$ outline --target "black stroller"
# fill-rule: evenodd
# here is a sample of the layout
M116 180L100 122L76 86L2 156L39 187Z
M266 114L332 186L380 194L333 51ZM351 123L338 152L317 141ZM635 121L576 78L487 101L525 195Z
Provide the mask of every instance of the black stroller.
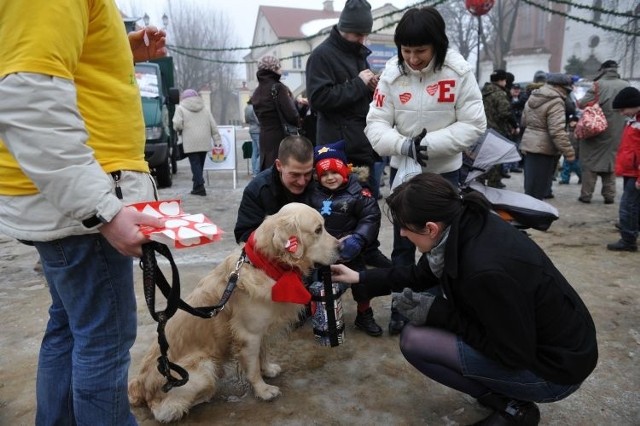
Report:
M508 222L520 229L530 228L543 231L547 231L553 222L559 218L558 210L550 204L525 194L505 189L499 189L485 186L481 179L494 165L520 161L521 158L514 143L505 138L494 130L489 129L463 156L463 161L461 181L462 191L469 191L474 190L482 193L492 205L495 212Z

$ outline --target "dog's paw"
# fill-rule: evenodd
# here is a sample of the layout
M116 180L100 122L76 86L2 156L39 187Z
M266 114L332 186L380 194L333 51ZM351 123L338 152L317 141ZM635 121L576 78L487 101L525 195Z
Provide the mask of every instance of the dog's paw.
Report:
M152 413L157 421L162 423L166 423L178 421L188 413L188 407L177 406L162 404L151 408Z
M268 401L272 400L277 397L281 394L279 387L270 385L264 383L254 387L255 396L263 400Z
M281 373L282 369L278 364L272 363L267 363L262 369L262 374L264 377L273 378L277 376Z

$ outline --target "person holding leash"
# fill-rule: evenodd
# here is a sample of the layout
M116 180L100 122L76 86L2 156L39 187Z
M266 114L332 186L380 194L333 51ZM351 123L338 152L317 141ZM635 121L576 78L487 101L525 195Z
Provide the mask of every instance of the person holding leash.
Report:
M145 131L139 92L134 75L134 61L146 61L166 54L164 31L149 26L126 35L120 12L113 0L80 1L56 2L36 0L29 2L3 1L0 6L0 121L0 232L31 245L38 250L51 298L47 323L39 354L35 391L36 404L35 425L136 425L127 400L127 381L131 348L137 336L136 301L133 283L133 256L141 256L142 245L150 241L140 232L140 225L162 227L162 220L125 207L129 203L151 200L157 195L144 155Z

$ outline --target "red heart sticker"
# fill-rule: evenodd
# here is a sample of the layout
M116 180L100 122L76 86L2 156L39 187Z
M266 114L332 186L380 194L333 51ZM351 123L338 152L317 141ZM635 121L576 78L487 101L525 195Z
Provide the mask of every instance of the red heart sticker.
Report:
M406 92L399 95L399 98L402 104L406 104L411 98L412 97L411 93L407 92Z
M428 94L432 96L437 92L438 88L438 84L437 83L427 86L426 90Z
M297 250L298 243L297 241L297 237L295 236L291 236L287 242L286 241L285 248L286 250L291 253L295 253Z

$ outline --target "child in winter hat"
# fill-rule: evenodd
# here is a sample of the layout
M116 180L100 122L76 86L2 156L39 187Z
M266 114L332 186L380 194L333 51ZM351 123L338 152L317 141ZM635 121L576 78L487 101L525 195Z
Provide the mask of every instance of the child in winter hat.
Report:
M629 86L622 89L613 99L612 107L629 119L625 125L616 155L615 168L615 175L623 177L623 193L620 201L619 218L620 239L616 243L607 244L607 250L634 252L638 251L637 239L640 232L640 136L640 91L633 87Z
M377 200L372 197L370 190L361 186L357 178L350 176L350 168L347 163L344 140L336 143L314 147L314 162L319 184L312 187L309 204L323 216L326 230L340 241L338 261L346 264L354 270L361 271L366 268L362 252L377 239L380 227L381 213ZM375 322L366 289L358 284L351 287L353 297L357 304L357 312L355 322L356 327L371 336L381 336L382 330Z
M365 0L347 0L345 6L340 15L337 27L339 31L349 33L370 34L372 30L373 20L371 10L371 5Z
M630 86L622 89L615 97L612 103L612 109L620 109L640 107L640 91L632 86Z
M316 147L314 151L314 162L316 173L319 179L329 171L334 172L342 176L343 183L347 182L351 171L346 159L345 148L345 144L342 140L335 143Z

